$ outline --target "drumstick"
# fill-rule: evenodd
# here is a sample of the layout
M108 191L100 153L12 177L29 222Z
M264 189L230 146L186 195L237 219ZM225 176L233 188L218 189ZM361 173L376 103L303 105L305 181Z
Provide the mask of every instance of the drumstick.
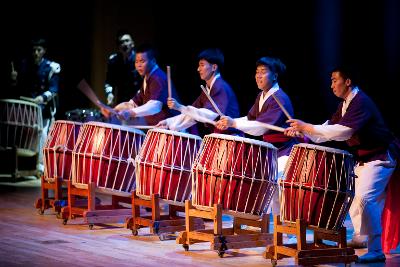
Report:
M208 93L208 92L204 86L202 85L200 85L201 88L209 100L212 105L219 115L221 117L225 115L221 112L216 104Z
M258 125L259 123L260 125L261 126L268 129L278 131L280 132L284 132L285 130L285 128L269 124L257 121Z
M172 94L171 90L172 92L171 85L171 73L170 66L167 66L167 73L168 89L168 98L172 98Z
M34 98L27 97L23 96L20 96L20 99L23 100L31 102L36 103Z
M114 114L118 114L117 113L115 110L101 102L98 98L97 96L92 89L88 84L85 79L82 79L77 86L80 91L88 97L88 99L92 101L97 107L102 108L103 108Z
M281 109L288 119L292 119L292 117L284 107L283 105L277 97L273 94L272 95L272 96L278 104Z
M129 125L129 127L140 129L152 129L157 127L154 125Z
M273 94L272 95L272 96L278 104L288 119L293 119L293 118L284 107L283 105L277 97ZM298 131L296 131L296 136L299 137L304 137L304 135ZM282 129L284 129L283 127Z
M15 68L14 67L13 61L11 61L11 64L12 72L15 72Z

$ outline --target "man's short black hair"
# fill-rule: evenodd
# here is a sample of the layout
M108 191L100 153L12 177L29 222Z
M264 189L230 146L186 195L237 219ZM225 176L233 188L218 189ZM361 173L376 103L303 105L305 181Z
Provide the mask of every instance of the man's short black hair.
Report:
M286 70L286 66L285 65L281 60L277 58L267 57L262 57L256 61L256 67L261 66L267 66L270 70L271 71L279 76L283 74Z
M136 53L146 53L149 60L150 60L156 59L156 51L154 47L152 45L148 44L142 44L136 47Z
M221 50L217 48L211 48L203 51L198 55L198 60L202 60L203 59L210 63L210 64L214 64L218 65L218 68L222 68L224 64L224 56Z
M360 73L353 66L349 65L341 65L334 67L330 73L332 76L332 73L336 72L340 73L340 76L344 79L350 79L353 86L359 85L360 79Z
M31 42L31 48L35 47L36 46L40 46L44 48L45 49L47 49L47 43L45 39L43 38L34 38L36 39L32 39Z

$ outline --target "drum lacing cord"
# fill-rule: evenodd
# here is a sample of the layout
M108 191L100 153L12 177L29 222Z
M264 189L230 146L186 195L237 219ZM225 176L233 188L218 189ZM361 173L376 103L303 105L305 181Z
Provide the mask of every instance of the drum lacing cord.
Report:
M67 151L67 147L64 145L57 145L56 147L55 145L55 150L58 151L63 152Z
M135 159L131 157L130 156L127 160L127 163L130 164L134 165L135 161Z
M218 236L218 237L221 244L219 251L220 249L220 251L224 251L228 250L228 248L226 244L227 244L225 236L222 235Z

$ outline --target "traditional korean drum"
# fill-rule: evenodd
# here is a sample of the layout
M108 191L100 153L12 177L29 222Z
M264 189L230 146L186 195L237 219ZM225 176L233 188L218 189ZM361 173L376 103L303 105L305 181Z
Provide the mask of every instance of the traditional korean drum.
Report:
M90 122L82 124L73 153L72 170L72 184L79 188L87 188L89 183L95 183L98 191L114 195L127 196L131 196L131 192L135 187L135 165L134 160L142 144L145 134L140 130L129 127L97 122Z
M13 99L0 99L0 146L4 148L9 148L16 147L16 148L29 150L34 152L38 152L40 143L41 133L43 129L42 112L40 106L34 103L26 101Z
M45 180L49 182L54 182L55 179L60 178L64 180L71 180L72 153L77 140L80 128L83 123L61 120L57 120L52 124L43 149L44 177Z
M354 162L351 154L346 151L321 146L306 144L297 144L292 149L282 179L279 180L281 208L280 214L283 221L290 222L296 222L296 219L304 219L309 225L332 230L337 230L342 226L353 199L354 197Z
M193 204L197 207L213 207L214 204L222 204L224 212L239 216L244 214L249 215L262 215L265 208L270 204L273 192L277 189L277 149L272 145L268 143L241 137L219 134L211 134L204 137L202 145L193 165L193 186L192 193Z
M150 129L147 133L146 137L138 156L136 158L136 188L138 196L145 199L150 199L152 194L158 194L160 198L171 202L183 204L185 200L189 199L191 194L191 172L192 164L201 144L202 139L198 136L169 130L159 129Z

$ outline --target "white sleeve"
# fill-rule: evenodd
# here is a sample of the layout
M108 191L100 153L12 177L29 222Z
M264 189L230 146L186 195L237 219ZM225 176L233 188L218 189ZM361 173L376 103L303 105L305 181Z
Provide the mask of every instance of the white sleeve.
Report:
M248 134L255 136L259 136L264 134L268 129L262 126L258 121L252 120L248 120L247 116L245 116L243 117L234 119L236 126L236 128Z
M132 104L135 108L139 106L137 105L131 98L128 102Z
M153 115L161 111L162 107L162 103L161 101L153 100L149 100L148 102L143 105L131 109L136 115L136 117L141 117L146 116Z
M181 113L186 115L197 121L205 123L209 123L219 116L218 115L218 114L208 109L204 108L196 108L192 106L185 106L181 109Z
M169 129L172 130L176 131L180 131L184 129L188 128L196 123L196 121L192 118L190 116L183 114L182 114L166 119L167 124Z
M338 124L331 125L327 125L327 123L322 124L324 125L313 125L313 132L312 134L308 133L305 133L307 137L309 137L313 142L318 143L329 141L344 141L350 139L354 132L352 128Z

